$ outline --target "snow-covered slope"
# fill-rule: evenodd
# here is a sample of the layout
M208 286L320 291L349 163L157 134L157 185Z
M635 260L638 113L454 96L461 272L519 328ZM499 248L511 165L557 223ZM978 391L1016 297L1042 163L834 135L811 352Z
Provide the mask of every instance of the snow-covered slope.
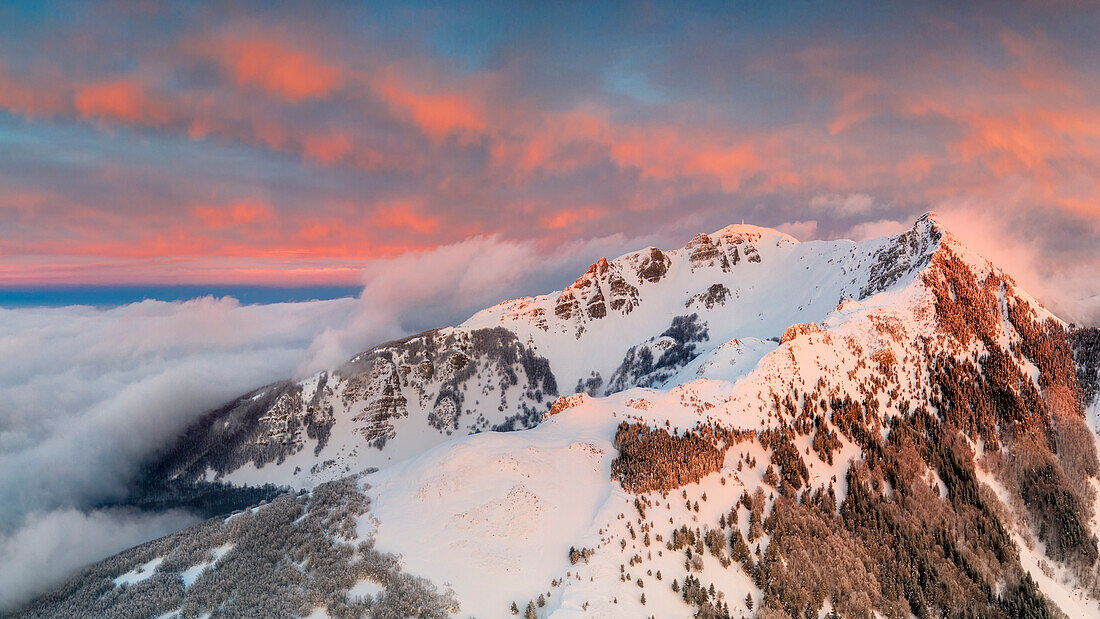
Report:
M645 344L657 354L691 345L700 353L736 338L778 339L789 325L821 321L845 299L860 300L913 277L917 269L928 262L941 234L928 216L903 235L860 243L845 241L800 243L782 232L748 225L733 225L709 235L699 234L682 249L665 252L653 248L598 262L564 291L506 302L478 313L463 325L468 328L502 326L516 333L520 340L530 342L536 352L548 358L561 386L584 384L582 390L607 392L651 380L637 354L630 356L629 349ZM676 318L696 315L702 332L676 337ZM670 363L688 355L669 355Z
M311 503L348 505L285 548L301 575L288 585L273 584L239 568L211 573L202 596L181 585L188 569L255 560L266 551L246 545L252 528L211 521L214 533L176 534L196 550L178 558L153 543L95 566L33 609L47 616L96 591L124 588L103 607L122 612L140 601L161 612L228 612L242 609L231 588L261 586L298 591L284 614L385 615L394 604L424 600L417 614L495 617L517 612L539 616L824 616L979 614L987 616L1099 616L1095 500L1100 464L1084 411L1095 410L1096 332L1070 330L996 268L965 248L930 214L901 235L872 241L799 243L777 231L734 225L668 253L651 248L597 264L565 291L502 303L456 326L365 351L336 372L261 389L213 413L189 434L190 454L178 446L154 469L163 475L316 488L244 514L242 524L265 518L296 523ZM302 544L320 545L324 566L303 562ZM334 565L351 576L332 579ZM317 485L365 469L366 474Z

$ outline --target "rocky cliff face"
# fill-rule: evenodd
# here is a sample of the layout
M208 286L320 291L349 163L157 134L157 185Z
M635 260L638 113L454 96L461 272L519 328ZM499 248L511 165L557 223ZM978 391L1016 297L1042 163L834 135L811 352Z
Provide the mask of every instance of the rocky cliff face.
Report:
M504 431L534 427L559 391L548 362L504 329L434 330L378 346L356 356L331 373L323 372L303 381L278 383L264 387L206 415L149 467L149 476L167 481L234 481L234 473L245 469L250 476L238 483L310 486L318 480L335 479L354 472L348 462L357 460L365 466L381 464L395 443L406 441L404 433L416 434L418 449L450 437L489 430Z

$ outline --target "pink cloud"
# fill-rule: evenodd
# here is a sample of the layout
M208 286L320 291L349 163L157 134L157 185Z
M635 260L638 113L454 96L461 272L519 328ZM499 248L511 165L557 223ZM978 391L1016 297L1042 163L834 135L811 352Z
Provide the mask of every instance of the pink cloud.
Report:
M133 79L118 79L79 88L74 97L74 104L77 111L86 118L111 120L126 124L152 125L156 126L166 124L171 119L171 112L165 103L149 95L142 84Z
M452 133L459 132L471 133L486 130L487 121L474 101L460 93L428 93L415 91L393 74L374 80L371 85L374 91L384 99L398 115L409 118L419 126L425 134L435 139L441 139Z
M818 225L817 221L812 220L808 221L798 221L781 224L775 228L790 235L801 241L806 241L815 239L817 235Z
M252 87L294 101L319 98L330 95L342 84L343 76L340 68L322 60L312 53L292 48L282 41L270 36L257 35L248 37L203 38L190 44L194 50L221 65L238 85Z

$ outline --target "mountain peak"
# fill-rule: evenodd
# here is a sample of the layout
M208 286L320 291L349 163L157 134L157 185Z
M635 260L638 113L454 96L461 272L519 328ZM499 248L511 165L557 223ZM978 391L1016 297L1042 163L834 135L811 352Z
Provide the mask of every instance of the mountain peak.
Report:
M773 241L777 244L786 242L798 244L799 242L796 238L786 233L774 228L770 228L746 223L743 222L738 224L730 224L716 231L709 236L713 238L718 238L727 237L732 238L741 237L758 241Z
M792 323L818 321L843 298L864 298L907 280L928 262L940 246L946 229L935 214L929 211L907 230L891 237L852 244L847 241L827 241L806 245L781 230L743 223L729 225L709 234L700 232L679 249L664 250L652 246L611 259L599 258L569 287L542 295L502 302L471 317L463 327L508 326L525 330L515 322L525 323L536 331L562 333L573 339L603 329L604 317L620 316L632 324L649 316L653 322L644 329L668 326L666 312L712 310L736 297L743 310L753 306L758 317L740 316L736 322L746 320L755 335L765 338L779 334ZM821 292L806 298L789 312L777 312L772 308L794 293L793 287ZM611 339L616 328L607 327Z
M924 212L921 216L917 218L916 222L929 221L936 222L940 222L942 221L937 211L933 210L929 210Z
M915 230L921 230L929 232L935 232L941 235L950 234L949 227L943 218L934 210L929 210L916 219L910 229Z

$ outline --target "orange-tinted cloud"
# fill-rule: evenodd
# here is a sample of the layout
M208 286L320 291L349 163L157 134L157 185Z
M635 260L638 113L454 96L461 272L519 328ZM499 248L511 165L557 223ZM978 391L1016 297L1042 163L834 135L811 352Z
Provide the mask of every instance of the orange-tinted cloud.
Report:
M77 111L85 118L111 120L125 123L159 125L165 124L170 118L170 108L161 101L147 94L142 84L134 79L118 79L95 84L78 89L74 97L74 104Z
M608 212L605 208L595 207L589 207L573 210L567 210L561 211L545 216L540 219L541 226L548 230L560 230L572 228L580 223L603 216Z
M325 97L333 92L341 85L343 78L339 68L323 61L313 54L295 49L274 38L261 36L247 38L227 38L216 41L205 41L196 44L216 62L224 67L239 85L257 88L293 101Z
M1006 116L983 115L979 113L961 115L960 119L967 125L968 133L954 145L965 160L986 157L986 162L995 173L1003 175L1039 169L1067 157L1081 157L1090 160L1100 155L1100 110L1063 110L1024 108Z
M762 149L772 150L768 138L750 135L733 135L734 132L689 126L682 127L662 126L636 126L632 127L615 127L610 130L609 150L619 165L637 167L646 177L663 180L704 177L715 180L727 191L737 190L744 177L764 169L774 174L780 173L786 162L774 154L767 157L762 154Z
M486 120L472 101L457 93L426 93L416 92L392 75L378 80L372 87L400 115L406 116L414 122L430 137L439 139L456 132L477 132L486 129Z
M378 226L386 228L406 230L423 235L431 235L439 229L440 221L439 217L432 217L421 214L413 204L406 202L386 205L379 208L372 219L372 224Z
M539 169L556 173L566 173L605 157L613 140L610 134L611 127L606 115L591 109L551 113L538 110L526 110L514 124L498 127L492 151L494 162L501 167L510 169L518 176L525 176Z
M274 214L270 206L256 202L240 202L224 206L197 206L192 208L192 212L203 226L214 229L223 229L270 220L274 218Z
M354 144L349 134L344 132L333 132L328 134L314 135L307 135L304 142L304 153L307 158L323 163L335 163L344 160L354 152Z

